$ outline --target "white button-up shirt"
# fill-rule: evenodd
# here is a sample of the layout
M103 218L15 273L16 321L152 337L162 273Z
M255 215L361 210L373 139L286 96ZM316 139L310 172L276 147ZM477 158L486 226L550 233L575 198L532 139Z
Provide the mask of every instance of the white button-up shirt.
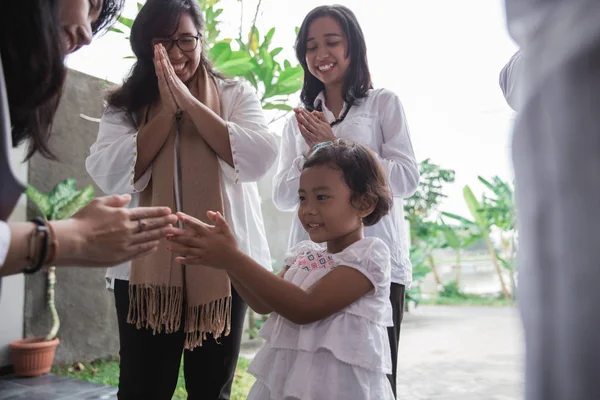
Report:
M375 152L382 167L387 176L392 193L395 199L393 209L374 226L365 227L365 236L377 237L383 240L390 249L392 270L392 282L403 284L409 286L412 280L412 266L409 259L408 242L408 234L404 217L402 199L409 197L415 192L418 185L419 175L404 111L399 98L391 91L384 89L370 90L367 97L359 100L349 111L344 120L332 128L334 135L339 138L349 139L367 146ZM293 114L285 125L280 148L280 158L276 175L273 180L273 200L277 208L283 211L297 210L299 181L304 155L309 148L300 132ZM294 218L292 225L289 242L290 248L303 240L309 240L308 234L303 228L298 219ZM315 99L315 104L322 102L323 111L330 122L336 118L325 106L324 92ZM345 112L346 104L341 114Z
M218 89L220 94L222 117L227 123L234 163L234 168L219 158L222 180L221 184L224 207L224 215L235 235L240 248L265 268L271 270L271 258L265 233L258 190L256 182L267 172L274 162L277 154L276 138L270 133L259 101L253 88L246 83L227 80L217 80ZM97 185L107 194L132 194L131 208L139 205L139 193L145 189L151 179L152 165L136 182L134 178L137 155L137 128L131 115L126 112L108 107L102 116L97 139L90 149L90 155L86 161L86 169ZM106 276L109 281L113 279L129 280L130 262L108 269Z

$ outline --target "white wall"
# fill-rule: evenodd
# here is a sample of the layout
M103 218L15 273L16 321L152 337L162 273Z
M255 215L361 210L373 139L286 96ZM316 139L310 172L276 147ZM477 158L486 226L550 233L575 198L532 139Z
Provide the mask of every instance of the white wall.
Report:
M19 274L3 278L0 299L0 368L12 364L10 357L10 351L8 345L13 340L21 339L23 334L24 314L24 278L23 274ZM27 182L28 167L27 163L22 163L25 153L25 148L23 147L11 150L11 164L18 178L23 182ZM26 220L26 198L22 195L9 221L22 221Z

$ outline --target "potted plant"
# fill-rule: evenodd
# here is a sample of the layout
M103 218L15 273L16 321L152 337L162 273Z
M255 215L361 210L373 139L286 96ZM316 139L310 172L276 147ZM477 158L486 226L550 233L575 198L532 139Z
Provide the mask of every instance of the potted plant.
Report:
M59 317L55 305L55 285L56 281L55 266L50 266L47 271L47 304L52 316L52 326L48 334L44 337L27 338L15 341L10 344L12 358L16 376L28 377L42 375L49 372L53 364L56 348L60 342L57 336L60 325ZM29 184L25 192L27 197L38 207L46 221L68 219L92 200L94 196L94 190L91 185L81 190L76 189L76 180L71 177L57 184L50 194L43 194Z

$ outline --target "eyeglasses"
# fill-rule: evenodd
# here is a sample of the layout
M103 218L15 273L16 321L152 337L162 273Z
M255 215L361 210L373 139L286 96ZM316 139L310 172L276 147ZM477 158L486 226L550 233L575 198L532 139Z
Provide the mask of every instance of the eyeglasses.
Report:
M179 49L184 52L190 52L195 50L198 44L201 35L194 36L188 35L190 36L183 36L176 39L162 38L158 38L152 39L153 46L154 45L162 44L167 52L171 50L175 43Z

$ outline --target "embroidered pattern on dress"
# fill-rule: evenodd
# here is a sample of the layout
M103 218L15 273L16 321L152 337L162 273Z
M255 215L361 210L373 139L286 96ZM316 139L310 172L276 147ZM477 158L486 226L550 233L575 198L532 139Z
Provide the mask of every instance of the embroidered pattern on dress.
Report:
M332 256L323 252L308 251L296 258L296 266L300 269L307 271L320 268L326 268L333 269L335 266Z

